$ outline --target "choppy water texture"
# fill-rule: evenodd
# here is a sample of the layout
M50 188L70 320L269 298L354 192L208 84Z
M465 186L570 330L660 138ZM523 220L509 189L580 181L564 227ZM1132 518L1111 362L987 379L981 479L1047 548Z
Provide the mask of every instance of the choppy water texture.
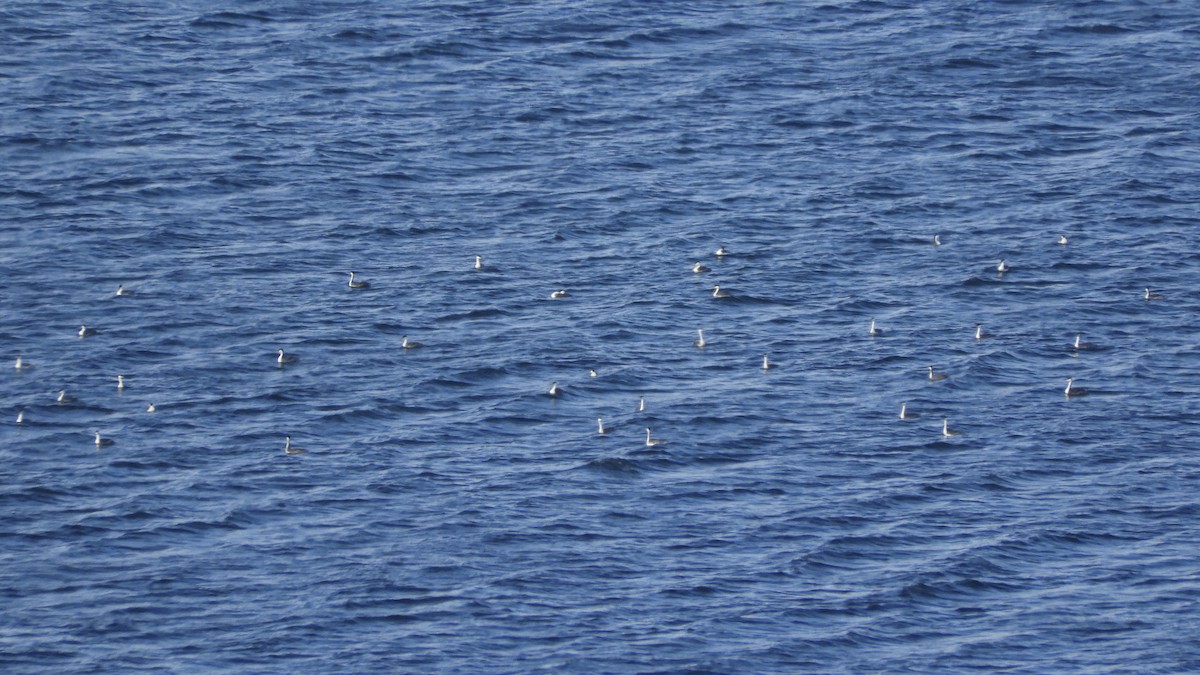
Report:
M1193 2L818 3L424 2L48 3L15 0L0 7L0 357L0 537L0 659L5 671L506 672L1176 672L1200 670L1197 323L1200 22ZM1066 377L1090 393L1066 398ZM284 455L285 434L308 454ZM372 286L351 290L351 269ZM645 428L669 444L646 447ZM902 401L921 418L899 420ZM94 431L115 442L96 451ZM279 367L276 349L299 359Z

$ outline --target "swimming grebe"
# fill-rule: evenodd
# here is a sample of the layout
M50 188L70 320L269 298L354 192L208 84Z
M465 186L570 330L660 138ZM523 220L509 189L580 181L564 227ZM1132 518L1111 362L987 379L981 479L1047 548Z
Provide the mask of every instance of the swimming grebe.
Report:
M1066 380L1067 384L1064 390L1065 397L1068 397L1084 395L1087 393L1087 389L1075 387L1073 387L1073 378L1069 378Z
M1084 350L1095 349L1093 344L1081 341L1081 335L1077 334L1072 347L1076 350Z
M558 299L562 298L569 297L568 291L564 289L554 291L549 295L550 299Z
M407 336L402 337L401 347L405 349L411 349L423 347L423 343L421 343L409 340Z
M991 334L984 331L981 324L976 324L975 339L980 340L991 336Z
M62 404L74 402L76 399L68 395L67 394L65 389L59 391L55 401Z
M285 436L285 442L284 453L290 455L295 455L304 454L308 451L302 447L292 446L290 436Z
M21 408L18 412L16 419L16 424L24 424L24 408Z
M940 235L939 234L935 234L932 240L932 244L935 246L940 246L942 243L940 239Z
M941 373L935 373L934 368L931 364L928 368L928 379L931 381L938 381L947 379L948 375Z
M1068 238L1064 235L1059 235L1058 240L1057 238L1057 243L1064 246L1068 244Z
M77 334L80 338L84 338L92 336L96 334L97 330L92 328L88 328L84 325L81 325L81 327Z
M876 323L875 319L872 319L868 331L869 335L874 336L879 336L883 334L883 330L876 327Z
M350 276L348 284L349 288L362 289L369 288L370 284L364 281L356 280L355 276L356 272L350 271L349 274Z
M155 412L156 410L155 404L151 403L147 406L146 412L151 413Z
M596 369L592 368L594 369L589 369L589 370L588 374L590 378L594 378L598 377L598 373Z
M712 297L717 298L723 298L730 297L730 294L728 292L721 290L719 285L714 285L713 290Z
M959 435L958 431L949 427L948 424L948 419L944 417L943 421L942 434L945 437L950 437Z
M474 269L479 270L483 269L482 259L480 255L475 255Z
M111 439L103 438L98 430L94 434L94 442L97 448L109 446L115 442Z
M997 272L1002 274L1007 272L1011 270L1011 267L1007 264L1005 259L1002 259L999 263L996 268Z
M1163 300L1164 296L1159 293L1152 293L1149 288L1145 288L1144 299L1147 301L1159 300Z
M646 438L645 445L650 447L654 446L667 444L668 441L664 439L653 439L651 436L651 432L650 428L646 428Z
M707 343L704 337L704 328L699 328L701 329L697 329L699 338L693 342L694 346L698 348L704 348Z
M603 423L602 418L597 418L598 432L599 435L604 435L608 433L609 429L604 426Z
M911 413L907 411L907 404L905 401L902 405L899 415L900 420L907 420L916 419L920 417L920 415L916 413Z
M645 403L644 396L640 396L637 408L636 407L636 412L645 412Z
M118 391L123 391L125 388L125 380L123 375L117 375L117 387Z
M554 397L558 396L563 391L557 384L557 382L553 382L548 392L548 395Z
M761 367L765 371L775 366L769 362L768 355L764 354Z
M728 255L728 251L724 246L720 246L715 252L715 256L722 257Z
M281 366L285 364L295 362L297 357L290 355L285 354L284 350L280 349L277 352L277 364Z
M124 285L119 285L115 293L116 296L131 296L135 294L134 290L126 289L122 286Z
M16 360L14 365L15 369L20 370L26 368L32 367L32 364L27 363L23 361L21 356L17 356Z
M692 270L693 272L698 274L711 272L710 268L701 264L699 261L694 263Z

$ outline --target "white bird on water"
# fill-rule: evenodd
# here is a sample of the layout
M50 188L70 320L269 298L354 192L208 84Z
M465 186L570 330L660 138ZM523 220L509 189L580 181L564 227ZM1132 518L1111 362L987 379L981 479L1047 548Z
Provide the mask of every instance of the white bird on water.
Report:
M934 368L931 364L928 368L928 379L931 381L939 381L947 379L949 376L943 373L938 373L934 371Z
M557 382L553 382L548 392L548 396L554 397L558 396L563 390L558 386Z
M96 334L96 329L86 327L86 325L81 325L81 327L77 334L80 338L84 338L92 336Z
M482 259L480 255L474 255L475 259L474 268L476 270L482 270L484 266L483 267Z
M1064 235L1059 235L1058 240L1057 238L1057 243L1064 246L1068 244L1068 238Z
M1067 382L1064 392L1065 396L1068 397L1085 395L1087 393L1087 389L1077 387L1073 387L1073 378L1067 378L1066 382Z
M152 413L156 411L156 407L154 403L149 403L145 412Z
M694 346L698 348L704 348L707 343L704 337L703 328L699 328L701 329L697 329L699 338L693 342Z
M74 402L75 398L68 395L67 394L65 389L59 391L55 401L62 404Z
M277 358L276 360L278 365L281 366L288 363L292 363L296 361L296 357L289 355L285 354L284 350L280 349L277 352Z
M610 429L604 426L602 418L597 418L598 432L599 435L604 435L608 433Z
M774 367L774 364L769 363L768 355L764 354L762 361L761 367L764 371Z
M1164 296L1159 293L1152 293L1147 286L1144 293L1144 300L1148 301L1159 300L1163 300Z
M94 431L94 442L97 448L109 446L115 442L111 439L103 438L99 431Z
M950 437L959 435L958 431L948 426L948 418L943 418L942 435L945 437Z
M405 349L411 349L423 347L424 345L421 343L409 340L407 336L402 337L401 347Z
M588 374L590 378L594 378L598 377L598 373L596 369L592 368L594 369L589 369Z
M16 419L16 424L24 424L24 408L21 408L18 412Z
M899 415L899 419L904 420L918 419L920 415L916 413L912 413L907 411L907 403L903 402Z
M868 332L870 336L879 336L883 334L883 330L876 327L876 322L874 318L871 320Z
M122 392L125 388L125 379L123 375L117 375L117 389Z
M636 411L640 413L645 411L645 403L644 396L640 396Z
M695 273L699 274L711 272L710 268L701 264L699 261L694 263L692 270Z
M1076 350L1085 350L1094 349L1094 345L1090 343L1081 341L1081 334L1077 334L1077 335L1073 343L1073 348Z
M129 289L125 289L123 285L119 285L114 295L123 297L127 296L131 296L135 294L135 292Z
M935 234L932 240L932 244L935 246L940 246L942 243L940 239L940 235L939 234Z
M645 445L650 447L667 444L668 441L664 439L656 439L652 438L651 433L651 429L647 427L646 430L646 438Z
M724 246L720 246L715 252L716 257L723 257L728 255L728 251Z
M996 268L997 272L1002 274L1007 272L1011 270L1011 267L1007 263L1005 259L1002 259L999 263Z
M348 285L350 288L361 289L369 288L370 284L364 281L356 280L356 274L354 271L350 271Z
M285 442L284 453L290 455L306 454L307 450L297 446L292 446L290 436L285 436Z
M726 298L731 296L727 291L722 291L719 285L714 285L713 290L712 297L717 298Z
M17 371L22 369L31 367L33 365L22 361L22 356L17 356L14 366Z
M569 297L568 291L564 289L560 289L552 292L550 295L550 299L558 299L562 298Z
M982 324L977 324L975 332L975 339L980 340L991 336L991 334L984 331Z

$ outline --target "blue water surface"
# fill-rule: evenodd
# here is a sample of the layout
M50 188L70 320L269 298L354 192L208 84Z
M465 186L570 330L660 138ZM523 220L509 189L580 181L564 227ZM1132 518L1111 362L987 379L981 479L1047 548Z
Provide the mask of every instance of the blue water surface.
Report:
M0 659L4 672L860 672L1169 673L1200 671L1200 433L1200 228L1200 15L1194 2L622 2L10 2L0 5ZM284 454L285 435L308 453ZM1067 377L1087 395L1064 396ZM350 270L371 287L350 288Z

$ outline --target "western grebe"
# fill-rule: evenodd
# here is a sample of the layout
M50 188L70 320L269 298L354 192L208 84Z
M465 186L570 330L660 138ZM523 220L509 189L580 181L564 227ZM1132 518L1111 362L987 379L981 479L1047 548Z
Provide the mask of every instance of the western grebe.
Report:
M135 294L134 290L126 289L122 286L124 285L119 285L115 293L116 296L131 296Z
M603 423L602 418L597 418L598 432L599 435L604 435L608 433L609 429L604 426Z
M146 412L151 413L155 412L156 410L155 404L151 403L149 403L147 407Z
M62 404L74 402L76 399L68 395L67 394L65 389L59 391L56 398L56 402Z
M907 420L916 419L920 417L920 415L916 413L912 413L907 411L907 404L905 401L902 405L899 415L900 420Z
M122 392L126 387L125 383L125 379L123 375L117 375L117 389Z
M988 337L992 337L990 333L985 332L981 324L977 324L975 332L975 339L980 340Z
M724 246L720 246L715 252L715 256L722 257L728 255L728 251Z
M693 342L694 346L698 348L704 348L707 343L704 337L704 330L705 329L701 328L697 330L699 338Z
M645 403L644 396L640 396L636 411L640 413L645 411Z
M717 298L723 298L730 297L730 294L726 291L721 290L719 285L714 285L713 290L712 297Z
M764 370L767 370L775 366L769 362L767 353L763 355L761 368Z
M16 424L24 424L24 408L21 408L18 412L16 419Z
M1147 301L1160 300L1165 299L1163 295L1159 293L1152 293L1147 286L1144 293L1144 299Z
M949 376L943 373L938 373L934 371L934 368L931 364L928 368L928 379L931 381L938 381L947 379Z
M668 441L664 439L653 439L651 436L651 429L646 427L646 437L645 446L654 446L667 444Z
M996 268L997 272L1002 274L1007 272L1011 270L1011 267L1007 264L1005 259L1002 259L999 263Z
M1068 238L1064 235L1059 235L1058 240L1057 238L1057 243L1064 246L1068 244Z
M883 334L883 330L876 327L876 323L875 319L871 319L871 320L868 332L870 336L879 336Z
M548 395L554 397L558 396L563 391L557 384L557 382L553 382L548 392Z
M482 270L483 266L482 259L480 255L475 255L475 259L474 268L476 270Z
M693 272L698 274L711 272L710 268L701 264L699 261L694 263L692 270Z
M569 297L568 291L564 289L560 289L552 292L550 295L550 299L558 299L562 298Z
M409 340L407 336L402 337L401 347L405 349L411 349L423 347L423 343L418 342Z
M594 378L598 377L598 373L596 369L592 368L594 369L589 369L589 370L588 374L590 378Z
M370 284L364 281L356 280L356 273L350 270L349 275L350 275L348 285L351 288L362 289L369 288Z
M26 368L32 367L32 364L27 363L23 361L21 356L17 356L16 360L14 365L15 369L20 370Z
M1069 378L1066 380L1067 384L1064 390L1065 397L1068 397L1084 395L1087 393L1087 389L1075 387L1073 387L1073 378Z
M949 427L948 424L948 418L943 418L942 435L945 437L950 437L959 435L958 431Z
M935 246L940 246L942 243L940 239L940 235L939 234L935 234L932 240L932 244Z
M296 357L289 355L285 354L284 350L280 349L277 352L277 364L281 366L288 363L292 363L296 361Z
M292 445L290 436L285 436L285 442L284 453L290 455L306 454L307 450L303 448Z
M80 338L84 338L89 337L95 335L97 331L93 328L89 328L82 324L81 327L77 334Z
M1081 341L1081 335L1078 333L1073 343L1073 348L1076 350L1084 350L1095 349L1093 344Z
M103 438L98 430L94 434L94 442L97 448L109 446L115 442L111 439Z

